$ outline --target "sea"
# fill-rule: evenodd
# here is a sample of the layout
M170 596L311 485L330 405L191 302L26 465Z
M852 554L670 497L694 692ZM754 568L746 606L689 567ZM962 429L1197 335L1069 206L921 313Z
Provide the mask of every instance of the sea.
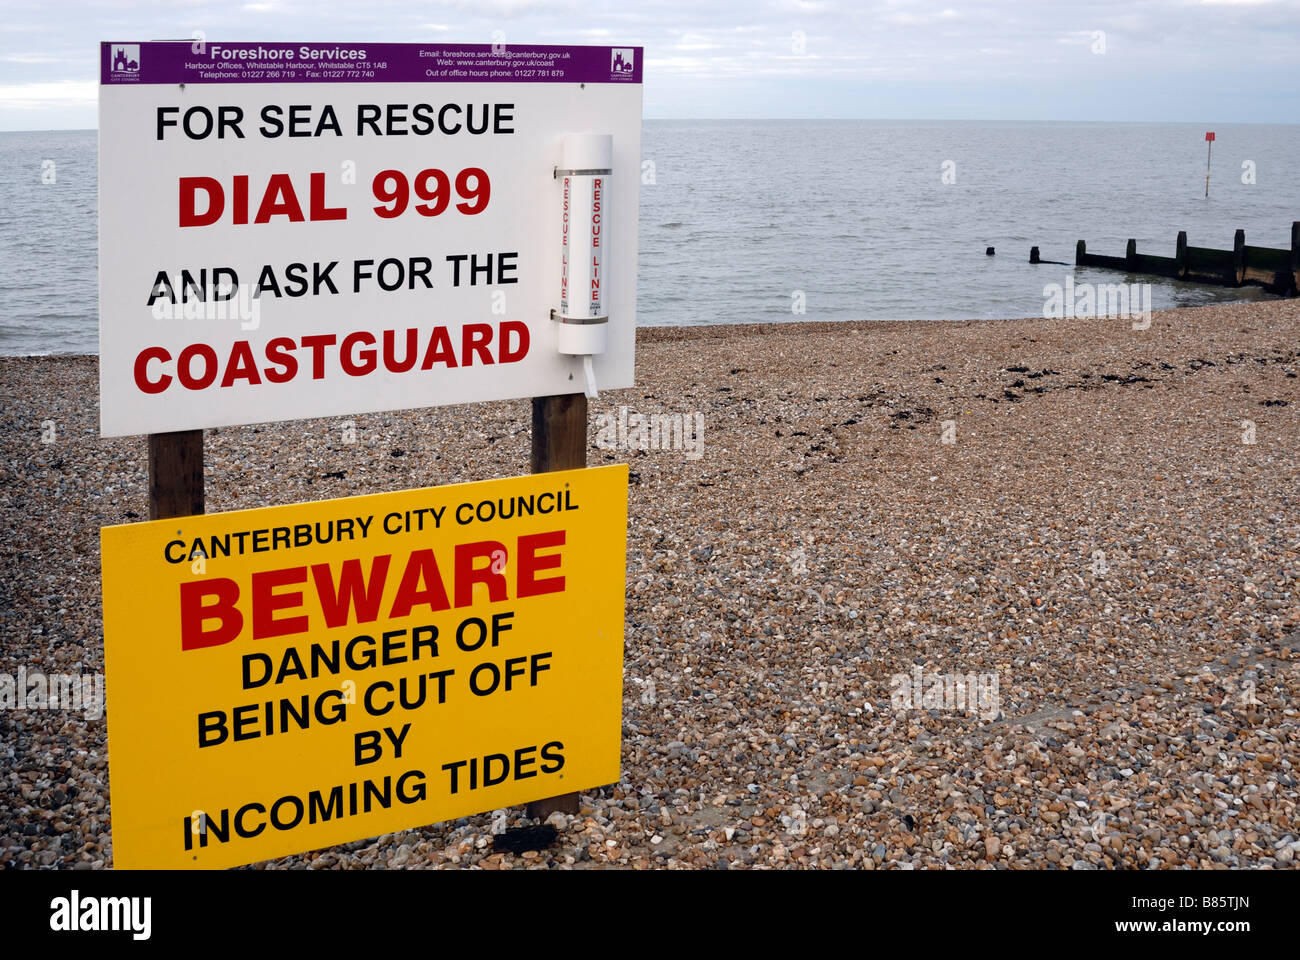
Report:
M1225 289L1055 264L1029 264L1030 247L1039 246L1041 258L1073 264L1076 240L1085 239L1091 252L1122 256L1127 238L1136 238L1139 251L1172 257L1178 230L1187 230L1191 245L1230 249L1238 227L1251 245L1289 248L1292 221L1300 220L1300 125L1218 124L1214 129L1209 198L1205 198L1206 127L1189 124L937 121L645 120L639 235L638 324L648 326L804 321L913 321L1044 316L1049 284L1150 282L1152 308L1272 298L1257 288ZM97 353L97 138L94 130L0 133L0 354Z

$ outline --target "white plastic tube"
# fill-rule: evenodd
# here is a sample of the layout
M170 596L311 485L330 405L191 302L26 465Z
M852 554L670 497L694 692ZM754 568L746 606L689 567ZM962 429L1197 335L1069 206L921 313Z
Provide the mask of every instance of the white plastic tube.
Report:
M588 397L597 396L591 357L605 352L607 346L609 279L607 274L609 225L607 213L612 169L612 136L603 134L568 134L563 139L561 166L555 171L562 187L562 270L560 294L558 349L563 354L584 357L584 377Z

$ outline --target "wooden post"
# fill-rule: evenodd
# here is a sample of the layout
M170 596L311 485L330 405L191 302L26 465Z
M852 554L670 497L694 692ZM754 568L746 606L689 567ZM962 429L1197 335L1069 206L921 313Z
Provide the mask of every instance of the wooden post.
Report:
M1176 262L1177 276L1180 280L1186 277L1187 269L1187 235L1186 231L1179 231L1176 242Z
M583 393L532 398L531 472L535 474L568 469L584 468L586 464L588 404ZM578 793L571 793L529 803L526 808L527 816L544 820L555 812L578 814L580 806Z
M1232 258L1233 270L1232 282L1239 286L1243 283L1245 276L1245 242L1244 229L1236 229L1234 236L1234 242Z
M1293 277L1293 291L1300 293L1300 221L1293 221L1291 235L1291 265Z
M148 438L149 514L151 520L204 514L204 458L202 429L176 432L150 434Z
M1029 262L1032 264L1038 264L1040 261L1040 254L1039 247L1033 246L1031 249Z
M569 469L585 468L586 464L587 432L587 397L581 393L532 398L531 473L540 473Z

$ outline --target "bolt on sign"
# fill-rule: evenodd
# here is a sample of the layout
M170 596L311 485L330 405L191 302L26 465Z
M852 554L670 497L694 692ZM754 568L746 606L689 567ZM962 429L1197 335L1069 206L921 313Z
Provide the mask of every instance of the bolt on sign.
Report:
M442 44L142 43L102 43L99 129L101 434L124 435L577 392L584 381L584 363L595 363L595 380L609 389L632 386L643 63L641 47ZM566 135L612 136L612 178L603 202L610 219L601 262L611 326L603 353L590 359L558 350L561 263L559 168Z
M616 782L620 767L627 467L613 466L109 527L101 530L109 759L115 865L125 868L225 867L265 860Z

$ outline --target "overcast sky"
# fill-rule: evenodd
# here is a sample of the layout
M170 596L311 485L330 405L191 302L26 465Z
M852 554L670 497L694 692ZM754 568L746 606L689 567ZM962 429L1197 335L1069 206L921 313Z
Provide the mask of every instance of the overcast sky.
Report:
M791 117L1300 122L1300 0L916 0L641 0L301 0L231 3L196 0L5 0L0 31L0 130L86 128L96 126L97 42L186 38L198 29L211 41L438 41L491 43L499 30L507 43L586 43L645 46L645 117Z

